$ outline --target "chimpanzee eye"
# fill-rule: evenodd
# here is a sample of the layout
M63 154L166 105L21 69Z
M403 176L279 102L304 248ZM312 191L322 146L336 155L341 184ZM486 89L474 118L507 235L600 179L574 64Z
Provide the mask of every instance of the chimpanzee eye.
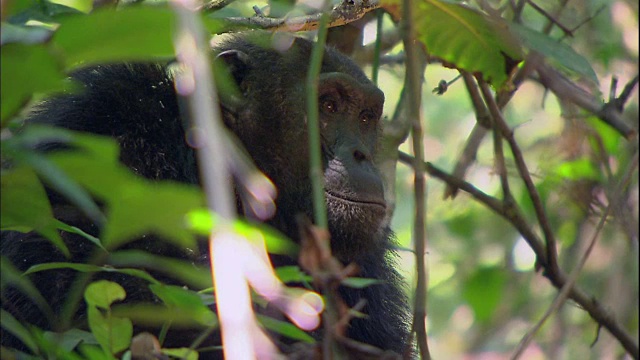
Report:
M363 124L367 124L374 123L377 119L375 115L370 111L363 111L360 115L360 122Z
M320 104L321 110L327 113L336 113L338 110L338 106L336 101L328 97L322 97L320 100Z

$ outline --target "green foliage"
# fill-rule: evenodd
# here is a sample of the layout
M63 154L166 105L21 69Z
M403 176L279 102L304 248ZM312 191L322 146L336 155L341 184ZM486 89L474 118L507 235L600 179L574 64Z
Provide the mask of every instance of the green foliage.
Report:
M43 94L61 91L68 88L63 71L62 62L54 54L48 46L39 44L31 45L15 43L3 45L0 55L0 67L2 92L0 98L2 105L1 115L2 127L13 116L31 99L34 93Z
M35 353L37 353L38 349L37 345L33 339L28 329L24 326L9 313L4 310L0 310L0 314L2 321L0 324L4 329L22 341L29 349Z
M342 279L341 284L345 286L360 289L365 288L370 286L374 286L381 283L381 281L376 279L365 278L353 277Z
M192 262L173 258L156 255L145 251L137 250L120 250L110 253L108 261L111 265L119 267L140 267L169 275L181 281L187 285L199 289L205 288L210 286L212 282L211 275L209 269L201 266L195 266Z
M307 343L315 343L315 339L308 334L298 328L294 325L288 322L277 320L273 318L261 315L257 315L258 320L261 325L267 329L287 337L290 339L300 341Z
M33 273L71 268L81 274L116 273L146 280L162 304L113 304L127 295L116 283L94 282L86 288L90 332L74 328L55 334L26 325L2 310L2 328L20 339L40 358L79 359L113 359L130 345L132 323L171 327L198 326L205 330L218 327L216 316L209 308L213 303L210 269L182 260L158 256L141 250L114 250L140 235L154 233L177 247L197 248L196 237L210 234L220 222L204 208L202 195L198 188L169 182L150 183L118 164L118 146L112 139L49 128L25 127L18 133L14 131L34 101L63 92L81 91L66 77L69 72L86 65L127 60L168 60L174 56L172 39L176 15L165 6L123 6L119 12L100 8L87 15L93 4L87 0L78 9L44 0L16 0L3 3L0 110L2 132L1 229L35 231L50 240L64 255L70 253L59 234L66 232L80 235L107 257L103 265L63 262L40 264L21 273L6 258L0 261L2 290L12 285L30 297L48 320L57 316L28 278ZM429 253L431 277L429 295L429 336L454 353L433 357L454 358L467 351L508 352L524 326L534 322L557 292L536 274L512 265L522 257L519 234L507 223L463 194L448 202L441 200L442 184L432 180L429 186ZM632 7L636 25L618 25L624 2L610 4L596 17L601 2L577 4L556 19L581 28L568 38L555 29L548 35L538 31L549 20L526 4L521 26L452 1L420 0L414 12L419 38L431 55L445 61L446 66L478 73L498 89L508 82L511 69L523 58L521 47L541 53L551 65L595 84L612 76L633 77L637 72L637 48L626 46L622 35L637 32L637 9ZM603 211L600 201L607 198L636 149L597 117L587 117L562 103L551 107L540 88L522 86L505 111L518 139L527 139L523 150L558 241L562 265L575 263L596 215ZM633 176L627 202L611 221L579 279L579 285L590 284L589 294L615 294L617 299L637 299L637 263L632 232L626 233L625 215L637 221L637 175ZM443 98L426 93L428 158L449 168L454 165L474 121L465 88L454 82ZM538 336L535 350L561 346L573 357L598 357L597 352L583 345L593 339L594 327L584 312L565 306L554 321L566 332L544 331ZM98 238L54 219L42 185L54 188L103 227ZM297 246L269 227L238 220L232 230L252 241L264 242L269 252L287 255L297 252ZM466 179L488 194L499 197L500 189L493 168L493 150L486 139ZM516 199L535 233L539 231L530 197L520 183L507 153L508 173ZM410 242L411 201L399 201L393 227L404 245ZM260 325L297 341L312 342L313 338L290 324L260 316ZM244 16L238 6L203 18L211 34L226 31L224 14ZM637 306L612 301L616 315L637 332ZM297 266L276 269L281 281L307 284L313 280ZM64 142L73 148L43 156L30 149L45 141ZM431 64L426 73L428 87L458 74ZM194 359L199 355L188 349L161 349L164 355ZM350 278L342 284L355 287L378 286L372 279ZM190 289L164 284L156 274L170 275ZM397 69L383 65L380 72L382 88ZM404 187L412 181L399 177L399 199L411 199ZM632 97L628 120L637 118L637 97ZM410 264L411 252L401 252L401 262ZM508 18L512 9L500 3L503 17ZM389 99L401 90L385 88ZM561 119L559 111L571 113L572 118ZM386 5L399 5L398 0L384 0ZM536 1L555 14L555 7ZM499 339L495 334L513 334Z
M137 269L119 268L115 268L107 266L99 266L90 264L78 263L56 262L49 262L51 263L46 263L35 265L26 270L22 275L27 275L42 271L61 269L70 269L81 272L111 272L125 274L146 280L152 284L159 284L159 281L158 281L145 271Z
M260 244L264 243L269 253L296 256L299 246L275 229L260 223L251 223L245 220L238 219L233 222L232 226L234 232L248 240L256 242ZM205 209L199 209L189 212L186 218L188 225L193 231L202 235L208 235L222 224L219 216Z
M484 267L478 269L464 282L462 296L471 307L477 319L482 322L485 322L491 318L503 298L503 293L507 278L504 269L496 267Z
M176 286L161 284L151 284L150 288L162 301L164 305L143 303L133 304L123 304L115 306L113 313L119 316L133 320L136 324L140 324L152 326L163 326L170 325L174 327L198 326L204 328L218 328L218 323L217 316L206 304L207 298L191 290Z
M92 333L106 354L116 354L128 348L132 338L133 328L131 320L115 316L111 313L111 304L116 301L124 300L126 296L124 289L116 283L103 280L90 284L86 289L84 296L87 306L88 323Z
M581 76L590 80L595 84L598 84L597 76L591 65L587 59L577 53L573 48L562 42L553 39L549 36L514 23L509 25L513 32L519 36L525 46L532 50L536 51L551 59L560 65L564 69Z
M512 35L506 22L499 18L492 18L459 3L437 0L417 1L413 14L419 40L424 44L430 55L440 58L458 68L473 73L478 72L482 74L484 79L496 87L501 87L509 77L513 66L522 60L522 51L516 38ZM399 4L398 0L384 0L386 6Z
M51 240L54 245L67 256L71 255L57 231L57 221L53 218L53 214L44 189L33 170L27 167L23 166L3 171L0 178L1 182L0 186L4 195L0 200L0 225L2 229L13 230L24 232L36 231Z
M64 56L66 67L72 67L80 64L84 65L116 61L126 61L141 60L153 58L171 58L174 53L172 39L172 33L175 26L174 14L169 8L144 6L127 8L116 12L110 9L102 9L86 15L67 16L59 19L60 29L56 31L51 44L54 49L61 51Z

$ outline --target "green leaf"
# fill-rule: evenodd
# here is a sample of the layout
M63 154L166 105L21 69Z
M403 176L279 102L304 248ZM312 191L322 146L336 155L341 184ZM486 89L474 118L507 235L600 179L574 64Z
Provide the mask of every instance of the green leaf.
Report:
M178 348L166 349L161 349L162 354L176 358L187 360L199 360L198 352L192 349L188 348Z
M111 354L105 352L101 347L85 344L80 344L80 350L82 354L84 359L97 360L116 360Z
M381 281L376 279L367 278L353 277L348 277L350 278L346 278L341 281L341 285L353 288L360 289L368 287L372 285L380 284L384 282Z
M88 264L63 262L51 262L49 263L43 263L32 266L23 273L26 275L42 271L61 269L70 269L82 272L109 272L120 273L141 278L153 284L157 284L161 283L145 271L139 269L125 268L116 268L105 266L100 266Z
M497 267L484 267L479 269L467 279L463 282L463 290L462 294L465 301L470 305L474 312L476 319L481 322L489 320L493 315L502 298L506 281L505 269Z
M15 0L10 2L12 3L16 2L20 4L19 6L9 20L12 24L23 24L37 22L41 26L48 26L52 28L56 21L56 17L68 14L82 14L78 9L58 3L50 1Z
M602 146L608 154L617 154L620 150L620 145L624 138L620 136L620 134L610 126L597 117L589 117L588 122L594 129L599 136ZM597 142L594 135L593 135L590 142L593 149L598 153L600 146Z
M95 245L101 248L106 251L102 245L99 239L93 236L74 226L71 226L60 221L56 222L58 229L71 233L79 235L83 237L91 242Z
M169 8L158 6L128 7L119 11L104 8L87 15L68 16L60 20L60 27L53 37L52 45L61 50L65 56L66 64L70 67L80 64L86 65L92 63L122 61L138 61L172 57L174 54L172 33L175 25L175 15Z
M193 291L176 286L158 284L149 286L152 292L160 298L167 307L185 314L200 324L210 327L217 326L217 318L214 312L208 307L204 303L200 295Z
M519 36L526 47L542 54L560 65L565 69L582 76L590 80L595 84L599 83L597 76L588 60L576 52L571 47L566 44L554 39L547 35L518 24L512 23L510 26L513 32Z
M128 348L131 342L133 327L130 319L116 317L111 314L110 307L113 302L124 300L126 296L124 289L117 283L104 280L100 280L90 284L85 291L84 297L87 304L88 323L92 333L105 352L111 354L115 354Z
M64 80L68 77L62 72L62 64L45 45L30 45L14 43L3 45L0 54L0 80L1 86L0 99L1 107L0 116L2 126L24 106L32 97L34 93L42 94L64 90L69 88L69 82Z
M53 311L47 301L29 279L28 277L22 276L22 272L15 268L9 259L2 257L0 261L1 285L3 291L8 286L13 286L28 296L45 315L49 321L54 319Z
M75 328L69 330L61 333L49 332L45 332L44 335L45 339L52 343L56 343L59 348L65 351L70 352L72 351L81 344L99 345L92 333Z
M90 284L85 291L84 298L88 305L102 308L103 309L109 309L111 304L116 301L124 300L126 293L120 285L116 283L104 280L99 280Z
M291 323L278 320L265 316L261 315L257 315L258 322L267 329L274 332L285 336L291 339L311 344L315 343L315 339L308 334Z
M188 261L155 255L144 251L136 250L121 250L110 254L108 261L110 265L117 267L123 267L127 266L134 267L139 267L160 272L170 276L183 283L194 288L202 289L211 287L212 283L211 273L209 267L197 266Z
M2 170L0 177L0 187L3 195L0 199L0 225L3 230L15 230L23 232L34 230L51 241L65 256L69 257L70 253L59 234L57 230L58 221L53 217L52 210L44 188L35 174L31 169L24 166L21 166L6 170Z
M28 166L38 173L41 179L49 184L51 188L63 195L92 219L98 222L103 220L102 213L91 197L77 182L72 179L46 157L42 154L34 151L34 147L46 141L53 141L63 143L71 143L77 137L81 138L80 133L53 127L36 125L25 127L17 134L2 141L3 154L16 163ZM92 136L96 139L90 144L97 148L104 137ZM110 139L111 143L115 143L114 139ZM114 145L117 153L117 145ZM88 137L91 135L83 135Z
M137 182L129 181L129 186L120 188L108 201L108 222L105 227L102 236L105 245L112 249L118 246L126 239L131 239L149 232L153 232L165 237L180 247L196 248L195 238L186 228L184 218L189 211L202 205L204 201L200 190L196 186L166 181L160 182L143 181L139 178Z
M212 311L208 314L200 312L196 313L184 308L170 308L159 304L141 303L135 304L125 304L113 306L113 315L123 317L130 319L137 325L158 327L170 324L172 328L198 327L205 328L218 328L218 320L216 314Z
M313 278L309 275L305 273L297 266L282 266L275 269L276 276L284 283L288 283L292 282L299 283L309 283L313 281Z
M555 174L563 179L572 180L579 180L583 179L592 180L596 180L600 178L600 174L595 166L589 158L584 158L571 161L567 161L560 164L555 168Z
M46 168L42 162L31 161L40 169L48 168L49 182L59 181L56 189L67 184L77 184L99 199L106 203L107 221L101 234L102 245L107 249L114 249L140 236L153 232L181 247L196 248L194 235L186 227L185 216L190 210L201 207L204 203L201 190L194 185L189 185L168 181L150 181L136 175L119 161L119 149L116 140L102 136L68 132L70 136L67 142L80 148L78 149L55 151L42 158L51 164ZM79 193L74 189L68 189L65 194ZM62 173L53 178L54 169ZM69 180L60 184L60 178Z
M4 310L0 309L0 317L2 320L0 323L1 327L24 343L31 351L37 354L37 345L32 336L27 328L23 326L21 322L16 319L9 313Z
M497 88L501 87L507 79L513 68L523 58L519 42L511 33L507 24L501 18L491 18L486 15L458 3L438 0L424 0L417 3L414 18L419 40L425 45L430 55L440 58L460 69L473 73L478 72L482 74L484 79Z
M233 230L238 234L250 241L257 241L264 242L269 253L284 255L296 255L299 246L275 229L264 224L252 223L245 220L238 219L233 222ZM187 226L195 232L199 234L208 236L212 232L221 224L220 219L215 213L211 213L208 209L199 209L189 212L186 218Z

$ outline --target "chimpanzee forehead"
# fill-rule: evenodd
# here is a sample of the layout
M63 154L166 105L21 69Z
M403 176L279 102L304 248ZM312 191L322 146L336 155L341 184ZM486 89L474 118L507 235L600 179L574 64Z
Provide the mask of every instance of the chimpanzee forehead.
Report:
M295 37L287 49L274 49L273 44L273 34L265 31L254 31L250 33L243 33L224 37L215 47L218 52L232 49L241 51L259 58L260 64L252 64L261 67L273 67L282 70L287 69L290 74L308 71L301 64L309 64L314 44L313 42L303 38ZM372 84L357 64L348 57L332 47L326 47L321 68L321 73L338 72L348 74L362 84ZM273 73L282 73L277 70Z

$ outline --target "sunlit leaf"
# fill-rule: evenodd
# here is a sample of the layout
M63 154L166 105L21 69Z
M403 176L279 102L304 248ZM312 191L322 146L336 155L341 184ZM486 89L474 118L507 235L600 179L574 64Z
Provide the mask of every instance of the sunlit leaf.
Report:
M595 180L599 178L600 176L598 171L590 159L586 158L578 159L564 162L558 165L555 169L555 174L563 179L570 180L577 180L586 179Z
M132 338L133 328L131 321L126 318L120 318L111 314L110 307L113 302L125 299L126 295L125 291L119 284L104 280L100 280L90 284L85 291L84 297L87 304L87 309L88 323L92 333L103 349L110 354L114 354L119 352L128 348Z
M186 314L199 323L210 327L217 326L217 319L215 313L203 303L201 296L196 292L176 286L158 284L149 286L153 293L159 297L167 307Z
M512 70L522 58L522 52L519 42L512 34L506 22L499 18L494 18L459 3L440 0L423 0L416 3L413 13L416 31L418 38L425 46L430 55L440 58L459 69L465 70L472 73L481 73L484 79L496 87L502 86L508 78ZM401 0L382 0L384 8L400 8Z
M251 241L264 241L268 252L274 254L295 255L299 246L275 229L264 224L254 223L239 219L234 221L233 226L233 230L238 234ZM199 209L190 212L186 218L188 227L194 231L202 235L209 235L216 227L220 225L220 218L206 209Z
M198 352L192 349L186 348L176 348L166 349L161 349L162 354L176 358L187 360L199 360Z

